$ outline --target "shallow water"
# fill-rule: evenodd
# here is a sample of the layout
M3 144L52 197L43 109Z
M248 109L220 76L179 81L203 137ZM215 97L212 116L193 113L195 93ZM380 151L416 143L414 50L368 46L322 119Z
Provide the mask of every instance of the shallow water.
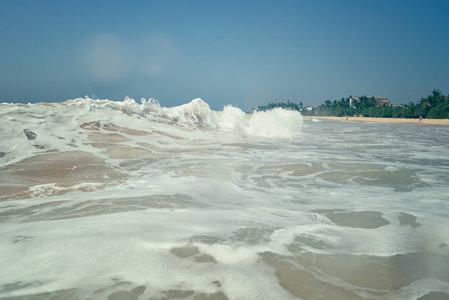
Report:
M56 104L22 105L0 104L0 262L0 299L367 299L445 299L449 293L449 127L413 124L369 123L305 120L297 113L280 110L248 116L236 108L228 107L222 112L211 112L206 103L198 99L181 107L165 108L151 100L140 105L129 99L122 102L86 99L78 99Z

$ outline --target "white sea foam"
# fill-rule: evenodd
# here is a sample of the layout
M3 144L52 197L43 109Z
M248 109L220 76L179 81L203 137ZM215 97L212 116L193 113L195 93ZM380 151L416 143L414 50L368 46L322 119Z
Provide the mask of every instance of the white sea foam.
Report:
M0 104L0 254L0 298L25 297L70 299L100 298L177 299L182 298L275 299L320 298L416 299L430 292L445 293L449 292L449 246L448 157L449 129L445 127L303 120L299 113L283 109L247 114L237 107L225 106L222 111L214 111L200 98L176 107L164 107L153 99L114 101L83 98L52 104ZM27 139L24 128L34 133L35 139Z

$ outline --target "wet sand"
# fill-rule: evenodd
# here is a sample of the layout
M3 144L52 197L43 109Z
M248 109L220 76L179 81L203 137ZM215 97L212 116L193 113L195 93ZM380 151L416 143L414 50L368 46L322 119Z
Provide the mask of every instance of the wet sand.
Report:
M420 119L398 118L382 118L360 117L338 117L316 116L304 116L305 119L321 119L341 121L349 121L372 122L383 122L406 123L412 123L428 125L449 125L449 119L422 119L420 123Z

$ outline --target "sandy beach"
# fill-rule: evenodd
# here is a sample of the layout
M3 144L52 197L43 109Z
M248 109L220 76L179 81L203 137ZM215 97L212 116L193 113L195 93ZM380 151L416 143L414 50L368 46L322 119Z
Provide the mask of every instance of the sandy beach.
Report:
M449 125L449 119L422 119L420 123L420 119L398 118L382 118L360 117L339 117L317 116L304 116L305 119L321 119L341 121L349 121L372 122L383 122L406 123L412 123L428 125Z

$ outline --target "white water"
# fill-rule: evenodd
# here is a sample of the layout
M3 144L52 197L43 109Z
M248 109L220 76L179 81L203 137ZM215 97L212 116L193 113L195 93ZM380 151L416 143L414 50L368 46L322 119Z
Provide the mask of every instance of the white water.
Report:
M136 102L129 98L120 103L106 100L76 99L56 104L0 104L0 283L0 298L25 299L55 298L100 299L312 299L427 299L449 292L449 170L449 127L385 123L367 123L303 120L299 113L280 109L247 115L236 107L227 106L220 112L213 111L200 98L179 107L164 108L155 100ZM36 139L27 139L24 128L36 134Z

